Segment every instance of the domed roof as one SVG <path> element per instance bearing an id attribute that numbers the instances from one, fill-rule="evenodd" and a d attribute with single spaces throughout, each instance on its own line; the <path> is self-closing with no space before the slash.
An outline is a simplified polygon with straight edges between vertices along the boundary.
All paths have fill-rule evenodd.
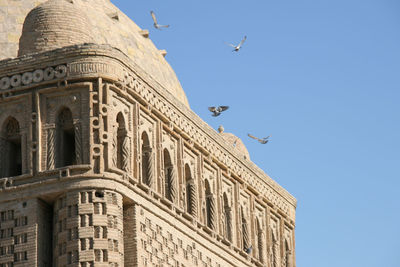
<path id="1" fill-rule="evenodd" d="M 21 1 L 6 0 L 7 5 L 0 5 L 0 14 L 4 14 L 8 21 L 2 29 L 0 26 L 0 44 L 2 48 L 0 51 L 0 60 L 5 58 L 16 57 L 18 49 L 18 42 L 21 35 L 24 19 L 30 10 L 38 4 L 42 3 L 38 9 L 31 11 L 38 14 L 44 10 L 53 14 L 56 12 L 55 8 L 49 7 L 52 5 L 59 5 L 60 10 L 64 10 L 67 6 L 69 10 L 64 14 L 57 11 L 57 16 L 47 14 L 45 17 L 52 19 L 53 23 L 42 22 L 35 24 L 42 26 L 47 25 L 61 31 L 62 37 L 71 34 L 71 39 L 56 42 L 57 46 L 62 43 L 67 45 L 76 44 L 81 44 L 87 42 L 99 44 L 108 44 L 113 47 L 117 48 L 127 55 L 132 61 L 181 102 L 189 108 L 189 104 L 187 98 L 175 73 L 164 57 L 165 51 L 157 49 L 150 39 L 148 38 L 148 34 L 139 27 L 128 17 L 123 13 L 108 0 L 51 0 L 47 3 L 46 0 L 27 0 Z M 49 50 L 54 48 L 47 46 L 51 44 L 43 38 L 43 48 L 37 47 L 27 48 L 27 40 L 21 39 L 21 46 L 25 49 L 20 50 L 20 55 L 37 51 Z M 68 17 L 67 30 L 64 26 Z M 88 25 L 82 29 L 83 24 Z M 28 27 L 23 32 L 28 32 Z M 77 39 L 78 35 L 83 38 Z M 77 13 L 71 15 L 72 11 Z M 31 28 L 30 32 L 35 31 Z M 54 1 L 59 3 L 50 3 Z M 32 18 L 26 17 L 27 20 Z"/>
<path id="2" fill-rule="evenodd" d="M 80 11 L 73 3 L 68 2 L 65 0 L 49 0 L 30 11 L 25 19 L 19 45 L 18 56 L 47 51 L 75 44 L 94 42 L 90 31 L 89 22 L 85 13 Z"/>
<path id="3" fill-rule="evenodd" d="M 231 133 L 224 132 L 224 128 L 221 126 L 219 126 L 218 131 L 227 142 L 232 145 L 233 148 L 238 152 L 244 156 L 244 158 L 250 160 L 249 152 L 248 151 L 241 139 L 235 135 Z"/>

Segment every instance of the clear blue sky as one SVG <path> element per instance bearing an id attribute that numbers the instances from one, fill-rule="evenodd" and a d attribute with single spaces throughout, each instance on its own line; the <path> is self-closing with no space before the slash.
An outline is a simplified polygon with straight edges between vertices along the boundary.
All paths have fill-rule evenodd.
<path id="1" fill-rule="evenodd" d="M 246 1 L 206 0 L 200 1 L 148 0 L 144 1 L 112 0 L 116 5 L 127 14 L 142 28 L 150 30 L 150 37 L 158 48 L 168 50 L 167 59 L 176 72 L 187 95 L 192 109 L 204 120 L 216 129 L 222 123 L 226 131 L 234 133 L 244 141 L 254 162 L 297 198 L 296 254 L 298 267 L 400 267 L 400 119 L 400 0 L 270 0 Z M 212 118 L 206 108 L 211 105 L 231 105 L 230 109 L 218 118 Z M 155 10 L 160 24 L 171 24 L 171 28 L 161 31 L 153 29 L 149 10 Z M 240 53 L 233 53 L 224 42 L 238 42 L 245 35 L 249 36 Z M 258 136 L 272 135 L 271 142 L 262 146 L 245 136 L 248 132 Z"/>

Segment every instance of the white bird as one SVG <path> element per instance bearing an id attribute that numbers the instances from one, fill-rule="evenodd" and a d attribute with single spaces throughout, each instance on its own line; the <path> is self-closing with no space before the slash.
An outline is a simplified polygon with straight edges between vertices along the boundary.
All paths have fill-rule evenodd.
<path id="1" fill-rule="evenodd" d="M 228 45 L 234 48 L 235 49 L 231 51 L 234 52 L 238 52 L 241 48 L 244 42 L 246 41 L 247 37 L 248 36 L 244 36 L 240 43 L 238 45 L 234 45 L 229 43 L 227 43 Z"/>
<path id="2" fill-rule="evenodd" d="M 207 108 L 209 109 L 209 111 L 213 113 L 212 116 L 216 117 L 220 115 L 221 113 L 222 112 L 228 109 L 230 107 L 228 106 L 222 106 L 214 107 L 215 106 Z"/>
<path id="3" fill-rule="evenodd" d="M 268 143 L 269 140 L 268 139 L 270 136 L 265 137 L 261 139 L 254 136 L 250 134 L 248 134 L 249 137 L 254 139 L 261 143 L 262 144 L 264 144 Z"/>
<path id="4" fill-rule="evenodd" d="M 171 25 L 162 25 L 158 24 L 155 14 L 152 10 L 150 13 L 151 13 L 152 18 L 154 22 L 154 24 L 153 24 L 156 29 L 167 28 Z"/>

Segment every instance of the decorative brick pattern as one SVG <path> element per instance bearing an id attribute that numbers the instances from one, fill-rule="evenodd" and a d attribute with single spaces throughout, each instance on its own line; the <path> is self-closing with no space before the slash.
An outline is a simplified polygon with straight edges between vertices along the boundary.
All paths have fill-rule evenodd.
<path id="1" fill-rule="evenodd" d="M 21 202 L 4 203 L 0 205 L 0 266 L 51 266 L 51 259 L 48 252 L 51 246 L 48 242 L 50 239 L 50 232 L 51 226 L 48 219 L 51 218 L 50 208 L 40 200 L 34 199 Z M 48 237 L 47 243 L 38 242 L 42 237 Z"/>
<path id="2" fill-rule="evenodd" d="M 144 210 L 139 208 L 136 215 L 137 239 L 138 266 L 168 266 L 172 267 L 191 266 L 214 267 L 230 266 L 230 264 L 221 258 L 214 252 L 197 243 L 194 237 L 180 231 L 176 227 L 165 221 Z"/>
<path id="3" fill-rule="evenodd" d="M 251 162 L 244 147 L 236 150 L 233 139 L 217 133 L 188 108 L 186 98 L 172 70 L 163 59 L 157 63 L 150 58 L 158 56 L 152 47 L 141 47 L 143 37 L 133 23 L 127 25 L 125 16 L 104 16 L 104 7 L 114 9 L 109 1 L 77 1 L 55 0 L 35 9 L 24 33 L 21 53 L 48 51 L 18 58 L 0 61 L 0 126 L 9 125 L 10 132 L 19 134 L 4 137 L 5 129 L 0 129 L 0 232 L 0 266 L 65 267 L 129 267 L 196 266 L 209 267 L 244 266 L 295 267 L 295 251 L 294 232 L 296 199 Z M 79 15 L 90 4 L 90 18 L 97 16 L 83 32 L 74 32 L 70 39 L 63 31 L 59 41 L 53 38 L 57 32 L 65 30 L 63 20 Z M 121 41 L 123 53 L 137 49 L 146 51 L 126 56 L 119 50 L 107 45 L 86 44 L 64 47 L 70 40 L 74 45 L 87 37 L 115 42 Z M 21 13 L 26 11 L 28 1 L 0 0 L 0 16 L 3 11 L 5 1 Z M 9 148 L 11 141 L 18 145 L 18 164 L 10 164 Z M 103 33 L 98 31 L 102 25 L 109 25 L 110 21 L 120 31 Z M 59 14 L 68 9 L 60 23 L 45 27 L 45 20 L 56 21 Z M 16 47 L 12 43 L 0 53 L 0 57 L 11 53 Z M 28 27 L 35 25 L 44 35 L 33 36 Z M 121 40 L 121 31 L 129 36 L 134 36 L 137 41 Z M 86 19 L 74 21 L 77 30 Z M 7 23 L 14 23 L 17 18 L 10 14 Z M 40 47 L 47 39 L 49 46 Z M 10 136 L 20 138 L 15 142 Z M 17 32 L 22 29 L 8 29 Z"/>
<path id="4" fill-rule="evenodd" d="M 83 191 L 71 191 L 58 198 L 54 205 L 54 218 L 53 231 L 54 235 L 53 239 L 55 244 L 53 253 L 55 261 L 53 266 L 61 266 L 73 264 L 71 266 L 98 266 L 106 264 L 122 266 L 123 260 L 123 228 L 122 199 L 121 195 L 111 191 L 103 190 L 87 190 Z"/>

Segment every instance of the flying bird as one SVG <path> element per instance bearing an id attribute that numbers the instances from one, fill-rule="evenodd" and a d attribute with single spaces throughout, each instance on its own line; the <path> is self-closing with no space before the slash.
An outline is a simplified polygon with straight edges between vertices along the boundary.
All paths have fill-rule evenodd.
<path id="1" fill-rule="evenodd" d="M 153 24 L 156 29 L 167 28 L 171 25 L 162 25 L 158 24 L 155 14 L 152 10 L 150 13 L 151 13 L 152 18 L 154 22 L 154 24 Z"/>
<path id="2" fill-rule="evenodd" d="M 234 48 L 235 49 L 231 51 L 234 52 L 238 52 L 241 48 L 244 42 L 246 41 L 247 37 L 248 36 L 244 36 L 240 43 L 238 45 L 234 45 L 229 43 L 227 43 L 228 45 Z"/>
<path id="3" fill-rule="evenodd" d="M 250 134 L 248 134 L 249 137 L 254 139 L 261 143 L 262 144 L 264 144 L 268 143 L 269 140 L 268 139 L 270 136 L 265 137 L 261 139 L 254 136 Z"/>
<path id="4" fill-rule="evenodd" d="M 230 107 L 228 106 L 220 106 L 216 107 L 210 107 L 208 108 L 210 112 L 214 113 L 211 115 L 215 117 L 216 117 L 220 115 L 221 113 L 222 112 L 228 109 Z"/>

